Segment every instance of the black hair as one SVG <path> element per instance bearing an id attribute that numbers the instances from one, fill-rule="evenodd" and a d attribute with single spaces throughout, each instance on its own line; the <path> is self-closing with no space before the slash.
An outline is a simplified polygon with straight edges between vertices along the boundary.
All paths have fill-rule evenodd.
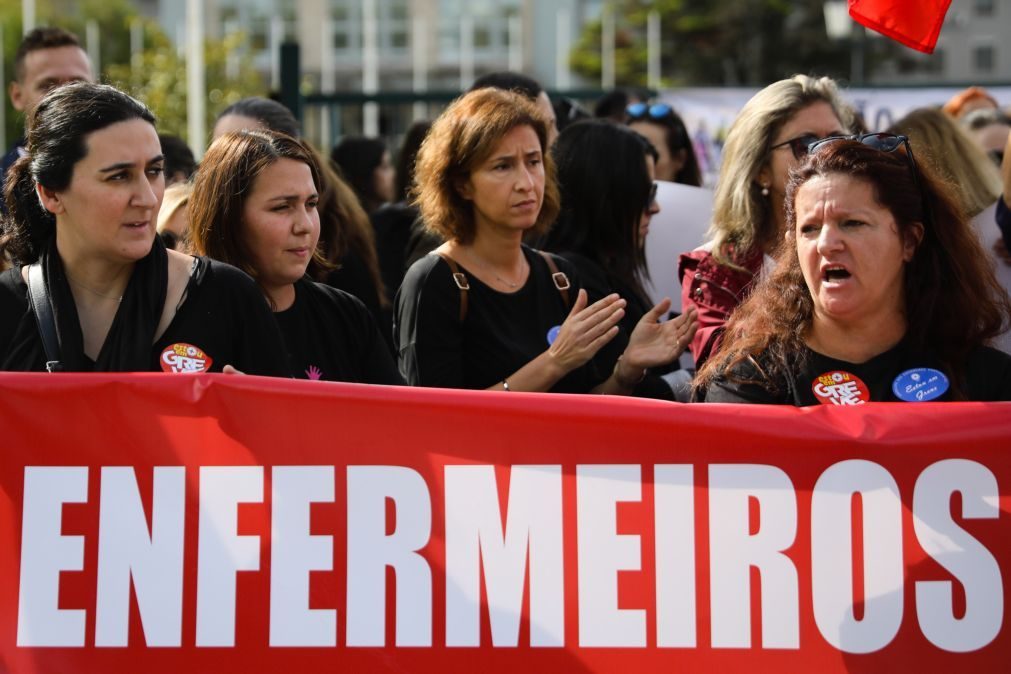
<path id="1" fill-rule="evenodd" d="M 28 54 L 34 51 L 71 46 L 81 48 L 81 43 L 77 36 L 69 31 L 56 27 L 37 27 L 26 34 L 17 48 L 14 59 L 14 72 L 16 81 L 22 81 L 25 75 L 25 60 Z"/>
<path id="2" fill-rule="evenodd" d="M 164 160 L 164 172 L 167 180 L 179 173 L 184 175 L 184 180 L 188 180 L 196 169 L 195 157 L 186 142 L 179 136 L 158 134 Z"/>
<path id="3" fill-rule="evenodd" d="M 542 86 L 534 79 L 523 74 L 510 71 L 497 71 L 478 77 L 467 91 L 469 92 L 485 88 L 493 88 L 508 91 L 516 91 L 534 102 L 544 90 Z"/>
<path id="4" fill-rule="evenodd" d="M 670 114 L 660 118 L 656 118 L 648 116 L 630 121 L 650 123 L 663 128 L 669 154 L 673 157 L 683 149 L 685 156 L 685 162 L 674 178 L 674 182 L 696 186 L 702 186 L 702 177 L 698 162 L 689 133 L 683 120 L 677 112 L 671 109 Z"/>
<path id="5" fill-rule="evenodd" d="M 407 201 L 414 181 L 414 170 L 416 157 L 419 149 L 431 126 L 431 121 L 424 120 L 415 122 L 408 128 L 398 154 L 396 165 L 396 198 L 400 201 Z"/>
<path id="6" fill-rule="evenodd" d="M 243 116 L 258 120 L 266 127 L 274 131 L 283 133 L 294 138 L 299 138 L 301 134 L 299 122 L 291 111 L 284 105 L 268 98 L 258 97 L 248 97 L 231 104 L 218 115 L 217 121 L 228 115 Z"/>
<path id="7" fill-rule="evenodd" d="M 388 151 L 384 142 L 378 138 L 358 137 L 345 137 L 331 150 L 331 159 L 339 169 L 341 174 L 354 190 L 365 210 L 370 213 L 380 206 L 383 199 L 375 194 L 373 179 L 374 170 L 381 165 L 384 154 Z"/>
<path id="8" fill-rule="evenodd" d="M 555 101 L 553 105 L 556 117 L 556 125 L 559 132 L 570 125 L 586 119 L 591 119 L 593 116 L 588 112 L 574 99 L 567 97 L 562 97 Z"/>
<path id="9" fill-rule="evenodd" d="M 7 173 L 4 194 L 7 211 L 0 240 L 0 250 L 7 252 L 16 264 L 29 264 L 37 259 L 44 245 L 55 232 L 55 217 L 43 207 L 36 192 L 36 183 L 54 191 L 66 190 L 71 181 L 75 165 L 88 154 L 87 139 L 90 134 L 120 122 L 140 119 L 154 125 L 155 117 L 145 105 L 112 86 L 80 82 L 60 86 L 48 93 L 28 116 L 26 133 L 28 154 L 16 161 Z"/>
<path id="10" fill-rule="evenodd" d="M 561 197 L 561 213 L 556 223 L 547 234 L 544 247 L 551 252 L 575 252 L 591 259 L 643 298 L 647 297 L 642 282 L 647 276 L 644 253 L 639 234 L 640 219 L 648 203 L 652 183 L 645 158 L 654 151 L 648 141 L 630 129 L 602 119 L 575 122 L 561 133 L 553 148 Z"/>

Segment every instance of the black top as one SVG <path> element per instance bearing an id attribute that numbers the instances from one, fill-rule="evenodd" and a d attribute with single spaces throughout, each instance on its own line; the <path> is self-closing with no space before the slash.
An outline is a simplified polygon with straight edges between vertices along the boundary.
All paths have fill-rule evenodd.
<path id="1" fill-rule="evenodd" d="M 770 385 L 759 372 L 755 362 L 746 362 L 733 369 L 734 380 L 728 380 L 725 375 L 714 381 L 706 395 L 706 402 L 785 404 L 800 406 L 823 404 L 859 404 L 872 401 L 890 402 L 924 400 L 949 401 L 954 399 L 950 385 L 945 391 L 945 378 L 951 385 L 951 373 L 945 371 L 938 359 L 915 351 L 903 342 L 859 365 L 828 357 L 808 349 L 795 361 L 790 376 Z M 964 371 L 963 395 L 965 399 L 975 401 L 1011 401 L 1011 356 L 990 347 L 979 347 L 971 352 Z M 765 358 L 758 358 L 758 366 L 766 366 Z M 760 381 L 764 383 L 743 383 L 739 380 Z"/>
<path id="2" fill-rule="evenodd" d="M 634 289 L 608 273 L 594 261 L 579 253 L 562 251 L 558 254 L 574 267 L 584 287 L 587 291 L 589 303 L 595 302 L 612 293 L 617 293 L 626 301 L 625 314 L 619 324 L 620 331 L 611 343 L 607 352 L 611 357 L 611 369 L 615 360 L 626 348 L 631 334 L 640 320 L 652 307 L 648 300 L 640 296 Z M 674 400 L 673 390 L 659 375 L 680 368 L 676 359 L 670 366 L 651 370 L 633 390 L 633 396 Z"/>
<path id="3" fill-rule="evenodd" d="M 411 266 L 397 295 L 394 334 L 398 347 L 400 371 L 409 384 L 438 387 L 484 389 L 501 382 L 547 349 L 549 331 L 563 323 L 570 309 L 552 280 L 550 268 L 540 254 L 524 246 L 522 250 L 531 269 L 526 283 L 514 293 L 503 293 L 491 288 L 461 267 L 469 283 L 467 315 L 461 325 L 460 318 L 461 292 L 454 281 L 448 264 L 437 255 L 427 255 Z M 555 392 L 585 393 L 608 378 L 611 370 L 599 352 L 597 357 L 560 380 L 551 390 Z M 571 284 L 568 301 L 574 302 L 580 285 L 571 267 L 564 259 L 554 257 L 558 269 L 567 275 Z"/>
<path id="4" fill-rule="evenodd" d="M 199 257 L 183 300 L 169 326 L 151 347 L 150 371 L 203 371 L 220 372 L 227 363 L 247 374 L 288 376 L 281 337 L 262 292 L 252 279 L 235 267 Z M 0 273 L 0 370 L 24 369 L 12 367 L 10 363 L 18 361 L 16 352 L 40 341 L 37 325 L 27 297 L 27 287 L 18 268 Z M 44 357 L 40 357 L 29 371 L 45 371 Z"/>
<path id="5" fill-rule="evenodd" d="M 357 251 L 349 249 L 340 259 L 338 268 L 329 273 L 323 281 L 326 285 L 349 293 L 363 302 L 381 328 L 383 337 L 392 356 L 393 352 L 391 330 L 392 332 L 392 309 L 389 305 L 383 307 L 378 290 L 370 271 L 365 261 Z"/>
<path id="6" fill-rule="evenodd" d="M 377 256 L 382 278 L 388 298 L 391 303 L 403 279 L 407 267 L 405 263 L 408 243 L 412 230 L 412 225 L 419 215 L 418 209 L 403 202 L 384 205 L 369 216 L 374 230 Z"/>
<path id="7" fill-rule="evenodd" d="M 274 315 L 283 337 L 292 376 L 303 379 L 382 384 L 404 384 L 372 316 L 362 301 L 348 293 L 304 278 L 295 283 L 295 301 L 291 307 Z"/>

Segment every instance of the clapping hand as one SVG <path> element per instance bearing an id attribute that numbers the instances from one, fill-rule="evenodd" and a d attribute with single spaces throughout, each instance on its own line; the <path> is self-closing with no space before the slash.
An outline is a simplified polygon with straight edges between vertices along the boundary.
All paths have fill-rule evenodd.
<path id="1" fill-rule="evenodd" d="M 588 306 L 587 292 L 581 288 L 567 318 L 561 326 L 558 336 L 548 350 L 548 354 L 556 362 L 563 372 L 568 373 L 589 361 L 599 350 L 616 336 L 619 330 L 617 324 L 624 315 L 625 301 L 616 294 L 610 295 Z"/>
<path id="2" fill-rule="evenodd" d="M 622 358 L 629 368 L 644 369 L 669 364 L 679 357 L 691 342 L 698 328 L 697 310 L 694 305 L 689 305 L 683 313 L 675 318 L 665 322 L 659 322 L 660 318 L 669 311 L 672 301 L 668 298 L 664 298 L 640 319 L 632 333 Z"/>

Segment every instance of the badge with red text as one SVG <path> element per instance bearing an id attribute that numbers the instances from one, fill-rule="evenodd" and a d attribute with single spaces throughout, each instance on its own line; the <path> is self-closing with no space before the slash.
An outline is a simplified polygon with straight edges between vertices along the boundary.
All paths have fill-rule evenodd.
<path id="1" fill-rule="evenodd" d="M 847 405 L 859 405 L 870 402 L 869 389 L 859 377 L 848 372 L 842 371 L 831 371 L 819 375 L 812 383 L 812 390 L 818 401 L 822 404 Z"/>
<path id="2" fill-rule="evenodd" d="M 161 354 L 160 363 L 162 371 L 174 373 L 201 373 L 209 371 L 212 364 L 213 359 L 199 348 L 186 343 L 176 343 L 166 348 Z"/>

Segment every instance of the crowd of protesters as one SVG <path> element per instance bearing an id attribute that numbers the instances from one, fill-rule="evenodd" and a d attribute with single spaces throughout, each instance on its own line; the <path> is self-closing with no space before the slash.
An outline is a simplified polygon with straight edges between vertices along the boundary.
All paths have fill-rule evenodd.
<path id="1" fill-rule="evenodd" d="M 682 252 L 677 269 L 651 270 L 681 278 L 682 312 L 672 313 L 670 298 L 651 300 L 644 252 L 652 218 L 658 213 L 657 180 L 701 186 L 700 169 L 686 125 L 674 109 L 642 92 L 616 92 L 598 103 L 595 119 L 571 100 L 552 101 L 534 80 L 512 72 L 483 76 L 435 120 L 414 125 L 396 157 L 378 138 L 345 138 L 326 156 L 301 139 L 298 121 L 279 102 L 246 98 L 220 113 L 209 150 L 198 166 L 180 139 L 157 135 L 155 118 L 143 103 L 95 79 L 77 37 L 58 28 L 40 28 L 29 33 L 17 51 L 11 101 L 26 117 L 26 133 L 5 158 L 0 273 L 0 370 L 230 372 L 320 380 L 513 391 L 618 394 L 684 401 L 851 405 L 870 401 L 1011 400 L 1011 307 L 1006 237 L 1011 235 L 1011 160 L 1005 160 L 1011 122 L 987 91 L 971 87 L 939 109 L 916 109 L 889 129 L 865 129 L 832 79 L 799 75 L 767 85 L 746 104 L 727 133 L 708 238 L 694 250 Z M 695 366 L 680 365 L 685 350 Z"/>

